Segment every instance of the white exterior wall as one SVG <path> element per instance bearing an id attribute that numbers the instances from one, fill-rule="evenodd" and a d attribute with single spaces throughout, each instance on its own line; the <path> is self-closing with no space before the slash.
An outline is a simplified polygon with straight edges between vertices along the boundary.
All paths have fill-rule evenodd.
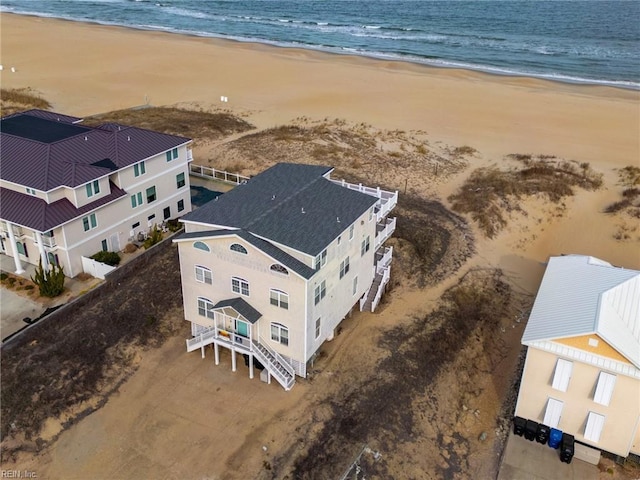
<path id="1" fill-rule="evenodd" d="M 297 361 L 304 362 L 305 280 L 290 270 L 288 275 L 279 274 L 270 270 L 270 266 L 276 262 L 244 240 L 235 236 L 198 240 L 208 245 L 211 251 L 207 252 L 193 247 L 195 240 L 182 241 L 178 242 L 185 315 L 186 320 L 204 326 L 213 326 L 213 321 L 198 314 L 197 301 L 198 297 L 205 297 L 214 304 L 222 300 L 239 297 L 243 299 L 263 315 L 252 327 L 252 337 L 282 354 Z M 289 346 L 271 340 L 270 329 L 272 321 L 286 326 L 289 334 Z M 287 310 L 270 304 L 270 289 L 276 289 L 289 294 L 289 306 Z M 212 285 L 197 282 L 195 278 L 195 268 L 197 264 L 212 270 Z M 249 283 L 249 296 L 244 296 L 232 291 L 231 277 L 240 277 Z M 247 255 L 230 250 L 230 246 L 235 243 L 243 246 L 249 251 Z"/>
<path id="2" fill-rule="evenodd" d="M 332 338 L 336 328 L 367 290 L 373 281 L 374 249 L 374 243 L 376 226 L 375 217 L 370 221 L 368 211 L 354 222 L 354 234 L 353 239 L 349 240 L 349 224 L 341 235 L 340 246 L 335 239 L 329 246 L 327 264 L 310 280 L 307 295 L 308 309 L 307 324 L 307 350 L 305 356 L 306 363 L 327 338 Z M 327 296 L 315 305 L 315 287 L 326 280 Z M 349 271 L 341 280 L 340 275 L 340 264 L 349 255 Z M 361 257 L 361 241 L 370 236 L 370 249 Z M 317 318 L 321 318 L 321 332 L 319 337 L 315 339 L 315 323 Z M 358 279 L 356 294 L 353 294 L 353 280 L 357 275 Z"/>
<path id="3" fill-rule="evenodd" d="M 66 276 L 73 277 L 82 272 L 82 256 L 89 257 L 102 249 L 102 240 L 107 240 L 108 250 L 122 250 L 130 240 L 131 230 L 147 232 L 155 224 L 159 225 L 164 221 L 163 212 L 166 207 L 170 208 L 170 218 L 176 218 L 191 211 L 187 153 L 186 145 L 178 148 L 178 158 L 168 162 L 164 153 L 145 161 L 146 174 L 134 177 L 133 165 L 111 176 L 115 184 L 118 179 L 124 183 L 119 187 L 126 191 L 127 195 L 69 222 L 54 230 L 57 248 L 50 251 L 58 255 L 59 263 L 64 267 Z M 74 190 L 63 188 L 59 189 L 67 198 L 76 197 L 85 201 L 95 201 L 104 195 L 108 195 L 109 178 L 105 177 L 100 180 L 100 194 L 87 198 L 85 185 Z M 22 227 L 26 235 L 23 240 L 27 245 L 28 258 L 20 254 L 20 261 L 37 265 L 40 257 L 38 247 L 33 241 L 35 231 Z M 96 215 L 97 227 L 84 232 L 82 218 L 93 213 Z M 141 191 L 143 195 L 143 204 L 132 209 L 131 195 Z M 156 186 L 156 200 L 149 204 L 146 200 L 146 188 Z M 176 176 L 180 173 L 185 173 L 185 186 L 177 189 Z M 5 239 L 6 254 L 12 256 L 12 250 L 8 244 L 9 240 Z M 177 204 L 181 199 L 184 204 L 184 210 L 178 213 Z M 136 229 L 132 228 L 135 223 L 141 224 Z M 155 215 L 154 219 L 148 220 L 151 215 Z"/>

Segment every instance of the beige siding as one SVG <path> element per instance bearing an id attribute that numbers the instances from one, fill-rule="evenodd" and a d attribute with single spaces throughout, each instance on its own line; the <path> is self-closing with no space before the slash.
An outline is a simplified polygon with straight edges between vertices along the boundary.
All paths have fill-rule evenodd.
<path id="1" fill-rule="evenodd" d="M 270 266 L 275 262 L 247 242 L 234 236 L 201 240 L 210 247 L 210 253 L 194 248 L 192 241 L 183 241 L 178 243 L 179 248 L 185 313 L 185 319 L 206 326 L 210 325 L 206 318 L 201 317 L 197 310 L 197 298 L 201 296 L 211 300 L 214 304 L 221 300 L 239 297 L 244 298 L 250 305 L 261 313 L 262 317 L 252 327 L 253 336 L 280 353 L 298 361 L 304 361 L 305 311 L 305 280 L 290 271 L 287 276 L 270 271 Z M 289 346 L 271 340 L 270 326 L 273 321 L 285 326 L 289 333 Z M 287 310 L 270 304 L 270 289 L 275 289 L 285 292 L 289 295 L 289 307 Z M 195 278 L 195 265 L 199 265 L 209 268 L 213 274 L 213 285 L 198 283 Z M 232 290 L 232 277 L 242 278 L 249 283 L 249 297 L 241 295 Z M 229 250 L 232 243 L 238 243 L 247 249 L 248 255 Z"/>
<path id="2" fill-rule="evenodd" d="M 574 435 L 576 440 L 622 456 L 627 456 L 633 441 L 638 442 L 637 422 L 640 415 L 640 380 L 617 374 L 612 397 L 609 406 L 600 405 L 593 400 L 596 387 L 601 369 L 573 360 L 573 368 L 567 391 L 563 392 L 553 389 L 551 385 L 558 357 L 554 354 L 529 347 L 516 408 L 516 415 L 539 422 L 543 421 L 548 397 L 564 402 L 562 413 L 558 428 Z M 584 438 L 586 422 L 589 412 L 597 413 L 605 416 L 604 426 L 599 440 L 596 444 Z"/>

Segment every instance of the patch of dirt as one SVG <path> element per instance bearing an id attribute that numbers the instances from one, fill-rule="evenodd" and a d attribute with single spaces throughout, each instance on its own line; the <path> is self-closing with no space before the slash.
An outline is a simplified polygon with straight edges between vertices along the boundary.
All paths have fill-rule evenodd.
<path id="1" fill-rule="evenodd" d="M 123 278 L 108 283 L 100 289 L 100 296 L 91 302 L 37 324 L 3 347 L 1 353 L 2 370 L 1 405 L 2 461 L 6 460 L 20 450 L 39 450 L 46 443 L 42 436 L 42 428 L 48 418 L 57 419 L 66 428 L 101 405 L 135 369 L 138 348 L 157 347 L 176 332 L 182 321 L 182 298 L 176 249 L 168 244 L 163 253 L 157 254 L 151 262 L 142 262 L 138 270 Z M 97 396 L 99 402 L 91 405 Z"/>

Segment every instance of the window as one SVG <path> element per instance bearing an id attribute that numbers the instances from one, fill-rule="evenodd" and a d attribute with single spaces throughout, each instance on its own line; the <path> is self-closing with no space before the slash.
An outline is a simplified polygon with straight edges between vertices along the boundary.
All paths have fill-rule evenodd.
<path id="1" fill-rule="evenodd" d="M 349 256 L 347 256 L 345 260 L 341 262 L 340 267 L 340 279 L 342 279 L 349 271 Z"/>
<path id="2" fill-rule="evenodd" d="M 196 265 L 195 268 L 195 273 L 196 281 L 201 283 L 212 284 L 212 271 L 207 268 L 202 266 Z"/>
<path id="3" fill-rule="evenodd" d="M 280 324 L 276 323 L 271 323 L 271 339 L 282 344 L 286 346 L 289 344 L 288 329 L 284 326 Z"/>
<path id="4" fill-rule="evenodd" d="M 249 296 L 249 283 L 245 280 L 238 277 L 232 277 L 232 291 L 245 296 Z"/>
<path id="5" fill-rule="evenodd" d="M 151 203 L 155 201 L 157 197 L 156 196 L 156 188 L 157 187 L 153 186 L 151 187 L 146 189 L 146 193 L 147 203 Z"/>
<path id="6" fill-rule="evenodd" d="M 178 212 L 180 212 L 184 210 L 184 200 L 180 200 L 177 202 L 177 206 Z"/>
<path id="7" fill-rule="evenodd" d="M 101 243 L 102 251 L 108 251 L 108 247 L 107 240 L 105 239 L 103 239 Z"/>
<path id="8" fill-rule="evenodd" d="M 131 202 L 132 208 L 135 208 L 143 204 L 143 201 L 142 192 L 139 192 L 131 196 Z"/>
<path id="9" fill-rule="evenodd" d="M 204 243 L 200 241 L 197 241 L 193 243 L 194 248 L 202 250 L 208 252 L 210 252 L 210 250 L 208 246 Z"/>
<path id="10" fill-rule="evenodd" d="M 270 289 L 270 304 L 284 309 L 288 309 L 289 301 L 289 297 L 287 293 L 274 289 Z"/>
<path id="11" fill-rule="evenodd" d="M 341 236 L 339 236 L 337 240 L 337 245 L 340 245 L 341 243 Z"/>
<path id="12" fill-rule="evenodd" d="M 132 229 L 134 229 L 140 226 L 140 222 L 135 222 L 137 223 L 132 224 Z"/>
<path id="13" fill-rule="evenodd" d="M 586 424 L 584 436 L 585 439 L 598 444 L 600 438 L 605 418 L 603 415 L 593 412 L 589 412 Z"/>
<path id="14" fill-rule="evenodd" d="M 552 384 L 552 388 L 563 392 L 567 392 L 568 385 L 571 377 L 573 362 L 558 358 L 556 366 L 554 376 Z"/>
<path id="15" fill-rule="evenodd" d="M 355 225 L 351 225 L 349 231 L 349 240 L 351 241 L 354 237 L 354 231 Z"/>
<path id="16" fill-rule="evenodd" d="M 198 297 L 197 301 L 198 305 L 198 314 L 214 320 L 214 304 L 208 299 L 202 297 Z"/>
<path id="17" fill-rule="evenodd" d="M 134 165 L 134 176 L 137 177 L 146 173 L 145 163 L 146 162 L 142 161 Z"/>
<path id="18" fill-rule="evenodd" d="M 96 194 L 100 192 L 99 182 L 100 181 L 96 180 L 92 182 L 87 184 L 86 183 L 86 187 L 87 197 L 91 197 Z"/>
<path id="19" fill-rule="evenodd" d="M 59 259 L 57 254 L 53 254 L 52 252 L 48 252 L 47 256 L 48 256 L 49 263 L 52 265 L 59 266 Z"/>
<path id="20" fill-rule="evenodd" d="M 27 256 L 26 244 L 25 244 L 21 242 L 16 242 L 17 249 L 19 254 L 26 256 Z"/>
<path id="21" fill-rule="evenodd" d="M 178 189 L 184 187 L 186 183 L 185 180 L 185 173 L 181 173 L 176 176 L 176 180 L 177 186 Z"/>
<path id="22" fill-rule="evenodd" d="M 356 275 L 353 280 L 353 295 L 356 295 L 357 291 L 358 278 Z"/>
<path id="23" fill-rule="evenodd" d="M 165 220 L 169 219 L 171 215 L 170 211 L 170 207 L 165 207 L 163 210 L 163 219 Z"/>
<path id="24" fill-rule="evenodd" d="M 370 238 L 368 235 L 367 238 L 362 241 L 361 248 L 361 256 L 362 256 L 367 252 L 369 251 L 370 247 Z"/>
<path id="25" fill-rule="evenodd" d="M 327 262 L 327 250 L 325 249 L 319 254 L 315 257 L 315 269 L 318 270 L 324 266 Z"/>
<path id="26" fill-rule="evenodd" d="M 90 215 L 82 218 L 83 225 L 84 231 L 88 231 L 97 227 L 97 222 L 95 213 Z"/>
<path id="27" fill-rule="evenodd" d="M 315 325 L 315 337 L 316 339 L 319 338 L 321 331 L 321 319 L 320 317 L 316 320 Z"/>
<path id="28" fill-rule="evenodd" d="M 594 396 L 594 402 L 605 406 L 609 406 L 614 388 L 616 380 L 616 376 L 605 372 L 600 372 Z"/>
<path id="29" fill-rule="evenodd" d="M 278 274 L 288 275 L 288 270 L 283 266 L 279 264 L 273 264 L 270 266 L 270 270 L 273 272 L 280 273 Z"/>
<path id="30" fill-rule="evenodd" d="M 320 300 L 326 296 L 326 282 L 327 281 L 323 280 L 320 285 L 319 285 L 315 287 L 314 295 L 314 299 L 316 306 L 320 301 Z"/>
<path id="31" fill-rule="evenodd" d="M 230 250 L 240 253 L 244 254 L 248 254 L 247 249 L 243 246 L 239 244 L 235 243 L 230 246 Z"/>
<path id="32" fill-rule="evenodd" d="M 36 191 L 34 189 L 27 187 L 26 188 L 26 192 L 31 195 L 36 195 Z"/>
<path id="33" fill-rule="evenodd" d="M 166 158 L 167 162 L 170 162 L 172 160 L 177 158 L 178 156 L 178 149 L 176 148 L 173 149 L 166 152 Z"/>
<path id="34" fill-rule="evenodd" d="M 563 407 L 563 402 L 552 398 L 548 398 L 548 401 L 543 422 L 546 425 L 552 428 L 557 428 L 560 420 Z"/>

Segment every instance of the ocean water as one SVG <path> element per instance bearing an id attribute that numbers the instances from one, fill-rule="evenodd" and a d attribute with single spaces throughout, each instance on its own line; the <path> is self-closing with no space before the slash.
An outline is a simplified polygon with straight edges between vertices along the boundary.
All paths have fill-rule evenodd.
<path id="1" fill-rule="evenodd" d="M 294 47 L 412 62 L 441 67 L 457 67 L 499 74 L 532 76 L 560 81 L 609 85 L 640 90 L 640 0 L 471 0 L 465 1 L 443 0 L 151 0 L 1 0 L 0 11 L 68 19 L 210 37 L 265 43 L 283 47 Z"/>

